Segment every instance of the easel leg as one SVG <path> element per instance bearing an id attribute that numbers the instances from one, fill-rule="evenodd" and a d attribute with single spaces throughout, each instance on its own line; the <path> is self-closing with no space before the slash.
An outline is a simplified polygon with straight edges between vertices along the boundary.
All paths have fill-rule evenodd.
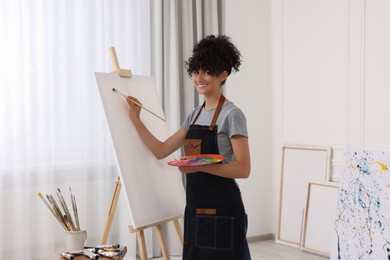
<path id="1" fill-rule="evenodd" d="M 109 235 L 110 230 L 114 215 L 118 201 L 120 192 L 121 190 L 121 182 L 120 177 L 118 177 L 112 200 L 108 214 L 106 219 L 106 223 L 104 229 L 102 237 L 100 244 L 101 245 L 107 244 L 107 240 Z"/>
<path id="2" fill-rule="evenodd" d="M 181 243 L 183 244 L 183 237 L 180 225 L 178 219 L 182 217 L 183 216 L 178 216 L 180 217 L 176 217 L 144 226 L 136 228 L 135 228 L 131 225 L 129 225 L 129 229 L 130 233 L 136 233 L 138 242 L 140 256 L 142 260 L 147 260 L 147 253 L 145 239 L 143 230 L 147 229 L 148 228 L 155 227 L 156 231 L 159 241 L 164 260 L 170 260 L 170 256 L 169 256 L 167 248 L 163 235 L 162 228 L 162 224 L 166 223 L 170 221 L 174 221 L 174 225 L 178 236 Z"/>
<path id="3" fill-rule="evenodd" d="M 139 230 L 138 232 L 137 230 L 137 236 L 139 251 L 141 259 L 142 260 L 147 260 L 147 253 L 145 239 L 144 232 L 143 230 Z"/>
<path id="4" fill-rule="evenodd" d="M 162 227 L 161 224 L 155 226 L 156 228 L 157 234 L 162 252 L 164 260 L 170 260 L 170 257 L 167 250 L 164 238 L 163 237 Z"/>
<path id="5" fill-rule="evenodd" d="M 184 245 L 183 235 L 182 232 L 179 221 L 177 220 L 179 219 L 175 219 L 174 221 L 173 219 L 173 222 L 175 229 L 180 241 L 182 246 Z"/>

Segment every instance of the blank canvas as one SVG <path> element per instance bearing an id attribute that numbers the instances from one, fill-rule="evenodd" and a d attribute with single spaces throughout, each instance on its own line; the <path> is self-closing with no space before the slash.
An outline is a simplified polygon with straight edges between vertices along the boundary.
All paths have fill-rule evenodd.
<path id="1" fill-rule="evenodd" d="M 330 183 L 309 183 L 308 189 L 302 238 L 301 245 L 302 250 L 323 256 L 330 257 L 332 246 L 334 231 L 335 218 L 338 198 L 338 186 Z"/>
<path id="2" fill-rule="evenodd" d="M 318 182 L 326 181 L 328 173 L 330 157 L 330 147 L 320 147 L 296 145 L 284 145 L 282 153 L 282 169 L 280 189 L 279 220 L 277 241 L 286 243 L 298 247 L 300 243 L 302 222 L 303 218 L 303 210 L 305 207 L 308 183 L 313 181 Z"/>
<path id="3" fill-rule="evenodd" d="M 130 78 L 121 78 L 115 73 L 95 73 L 96 78 L 115 151 L 123 189 L 127 200 L 129 213 L 132 217 L 133 227 L 137 228 L 156 223 L 183 215 L 185 204 L 185 194 L 180 172 L 176 168 L 167 165 L 167 160 L 174 160 L 172 155 L 161 161 L 157 160 L 142 142 L 128 116 L 129 108 L 124 98 L 112 91 L 113 87 L 124 94 L 138 98 L 146 108 L 163 117 L 162 105 L 159 101 L 153 78 L 148 76 L 134 76 Z M 169 135 L 166 123 L 142 109 L 141 119 L 149 130 L 160 140 L 165 140 Z"/>

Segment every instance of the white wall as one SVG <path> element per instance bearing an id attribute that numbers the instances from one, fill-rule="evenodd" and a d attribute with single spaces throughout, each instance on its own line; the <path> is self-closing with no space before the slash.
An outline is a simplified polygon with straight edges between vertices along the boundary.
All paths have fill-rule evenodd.
<path id="1" fill-rule="evenodd" d="M 270 103 L 271 99 L 270 76 L 270 0 L 246 0 L 242 1 L 226 0 L 225 5 L 226 9 L 226 33 L 238 47 L 243 57 L 242 67 L 239 72 L 230 76 L 227 82 L 226 91 L 227 98 L 231 100 L 242 109 L 246 116 L 248 122 L 248 126 L 252 165 L 250 178 L 240 181 L 244 201 L 249 218 L 248 236 L 253 236 L 274 233 L 272 229 L 272 205 L 275 200 L 271 184 L 272 180 L 270 159 L 271 139 Z"/>
<path id="2" fill-rule="evenodd" d="M 390 104 L 388 100 L 390 96 L 390 36 L 387 32 L 390 21 L 390 2 L 385 0 L 326 0 L 296 0 L 292 1 L 278 0 L 244 0 L 240 1 L 226 0 L 226 33 L 231 36 L 241 50 L 244 58 L 242 71 L 231 78 L 227 87 L 227 96 L 242 107 L 247 117 L 249 124 L 252 158 L 252 174 L 249 180 L 242 185 L 244 195 L 250 216 L 250 236 L 276 232 L 277 215 L 280 174 L 281 145 L 285 143 L 319 145 L 327 145 L 333 148 L 331 171 L 332 178 L 338 181 L 342 172 L 343 152 L 349 148 L 358 148 L 382 150 L 390 150 Z"/>

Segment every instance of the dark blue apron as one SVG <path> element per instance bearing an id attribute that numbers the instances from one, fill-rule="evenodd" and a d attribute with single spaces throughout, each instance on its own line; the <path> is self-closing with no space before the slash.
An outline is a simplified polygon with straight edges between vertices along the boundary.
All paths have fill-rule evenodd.
<path id="1" fill-rule="evenodd" d="M 248 245 L 246 239 L 247 217 L 241 197 L 240 191 L 234 179 L 221 177 L 203 172 L 197 172 L 186 175 L 186 204 L 184 223 L 184 239 L 183 260 L 245 260 L 250 259 Z M 217 139 L 217 134 L 218 126 L 215 125 L 225 99 L 222 94 L 212 120 L 210 126 L 198 125 L 194 124 L 202 110 L 204 106 L 200 109 L 187 132 L 185 146 L 185 155 L 198 154 L 219 154 Z"/>

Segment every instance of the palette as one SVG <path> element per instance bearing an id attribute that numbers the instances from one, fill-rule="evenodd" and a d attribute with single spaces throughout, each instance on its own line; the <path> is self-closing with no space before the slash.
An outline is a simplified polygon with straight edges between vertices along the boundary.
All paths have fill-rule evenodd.
<path id="1" fill-rule="evenodd" d="M 213 164 L 221 162 L 224 158 L 225 157 L 219 154 L 195 154 L 197 155 L 185 156 L 178 160 L 169 161 L 168 164 L 172 166 L 197 166 L 204 165 Z"/>

